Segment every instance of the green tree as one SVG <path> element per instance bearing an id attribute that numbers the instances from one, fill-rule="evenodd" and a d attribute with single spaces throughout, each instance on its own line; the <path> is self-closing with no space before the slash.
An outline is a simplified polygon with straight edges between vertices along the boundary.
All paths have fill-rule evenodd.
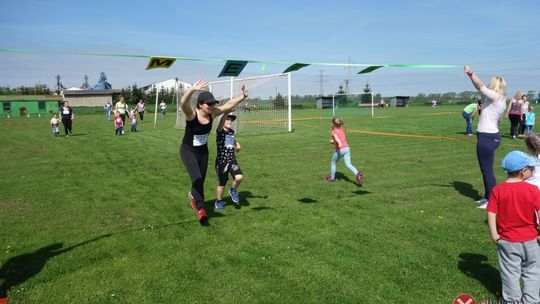
<path id="1" fill-rule="evenodd" d="M 276 97 L 273 102 L 274 109 L 284 109 L 286 108 L 286 104 L 285 100 L 282 95 L 278 92 L 277 96 Z"/>

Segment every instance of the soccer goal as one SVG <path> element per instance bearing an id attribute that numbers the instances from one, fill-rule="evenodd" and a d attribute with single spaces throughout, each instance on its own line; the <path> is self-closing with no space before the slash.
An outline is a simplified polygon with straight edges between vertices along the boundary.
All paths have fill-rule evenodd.
<path id="1" fill-rule="evenodd" d="M 253 135 L 274 133 L 291 132 L 292 128 L 291 105 L 291 77 L 290 73 L 240 78 L 230 78 L 229 80 L 209 82 L 210 90 L 216 99 L 221 102 L 225 102 L 232 98 L 241 94 L 241 86 L 245 85 L 249 92 L 249 97 L 237 106 L 234 112 L 237 116 L 236 131 L 238 134 L 249 135 Z"/>
<path id="2" fill-rule="evenodd" d="M 363 92 L 361 93 L 340 93 L 332 95 L 332 102 L 331 115 L 334 116 L 369 116 L 374 117 L 374 109 L 376 105 L 374 103 L 374 96 L 373 92 Z"/>
<path id="3" fill-rule="evenodd" d="M 286 74 L 276 74 L 242 78 L 231 78 L 226 80 L 209 82 L 209 89 L 217 100 L 222 104 L 234 97 L 241 95 L 241 85 L 245 85 L 249 92 L 249 97 L 238 105 L 234 111 L 237 116 L 236 125 L 236 133 L 244 135 L 253 135 L 291 132 L 292 128 L 291 103 L 291 79 L 290 72 Z M 176 128 L 185 128 L 185 118 L 183 112 L 178 107 Z M 190 102 L 195 106 L 198 94 L 194 94 Z M 217 123 L 217 119 L 213 122 Z M 181 89 L 179 92 L 183 93 Z"/>

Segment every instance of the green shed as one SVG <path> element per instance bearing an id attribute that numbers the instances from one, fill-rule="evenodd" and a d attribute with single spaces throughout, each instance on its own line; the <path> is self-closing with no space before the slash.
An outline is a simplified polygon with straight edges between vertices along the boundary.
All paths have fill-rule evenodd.
<path id="1" fill-rule="evenodd" d="M 0 96 L 0 117 L 6 117 L 4 118 L 15 117 L 47 116 L 49 116 L 51 112 L 58 112 L 59 107 L 63 101 L 63 97 L 59 95 L 6 95 L 4 96 Z"/>

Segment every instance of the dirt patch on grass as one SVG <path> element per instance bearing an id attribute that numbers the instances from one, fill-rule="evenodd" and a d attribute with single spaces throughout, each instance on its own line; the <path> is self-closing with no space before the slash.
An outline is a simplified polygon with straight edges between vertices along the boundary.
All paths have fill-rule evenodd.
<path id="1" fill-rule="evenodd" d="M 26 199 L 22 198 L 0 198 L 0 209 L 2 214 L 10 214 L 23 211 L 29 208 L 30 202 Z"/>

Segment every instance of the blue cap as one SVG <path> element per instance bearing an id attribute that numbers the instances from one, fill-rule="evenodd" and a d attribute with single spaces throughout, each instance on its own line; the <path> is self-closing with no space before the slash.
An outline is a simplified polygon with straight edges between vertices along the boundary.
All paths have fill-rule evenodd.
<path id="1" fill-rule="evenodd" d="M 512 172 L 516 172 L 526 167 L 531 166 L 533 167 L 540 166 L 540 163 L 533 157 L 525 153 L 520 151 L 515 150 L 508 153 L 503 159 L 501 164 L 503 169 L 508 173 Z"/>

